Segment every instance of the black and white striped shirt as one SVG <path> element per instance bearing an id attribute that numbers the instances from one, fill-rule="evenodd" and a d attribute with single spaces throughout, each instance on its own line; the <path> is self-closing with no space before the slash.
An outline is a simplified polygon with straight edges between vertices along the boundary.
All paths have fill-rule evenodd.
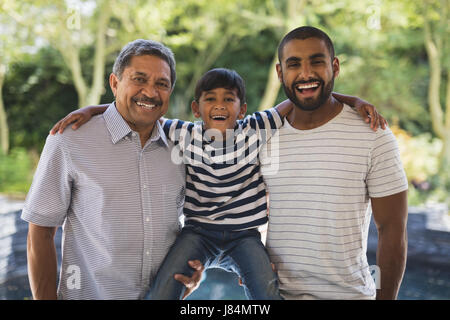
<path id="1" fill-rule="evenodd" d="M 180 155 L 187 168 L 186 183 L 186 193 L 184 211 L 186 225 L 199 225 L 207 229 L 236 231 L 254 228 L 266 223 L 267 217 L 266 190 L 260 171 L 259 152 L 273 134 L 284 123 L 275 108 L 261 112 L 257 112 L 237 122 L 231 138 L 224 141 L 211 141 L 201 123 L 194 123 L 177 120 L 165 120 L 163 127 L 168 138 L 174 142 L 181 155 L 174 154 L 173 159 Z"/>

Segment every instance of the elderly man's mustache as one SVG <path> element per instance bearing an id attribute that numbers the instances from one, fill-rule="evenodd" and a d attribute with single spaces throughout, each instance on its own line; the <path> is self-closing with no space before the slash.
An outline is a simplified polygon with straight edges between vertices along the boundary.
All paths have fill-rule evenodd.
<path id="1" fill-rule="evenodd" d="M 132 100 L 137 103 L 143 103 L 149 105 L 161 106 L 162 105 L 162 101 L 158 99 L 146 97 L 147 96 L 142 96 L 144 97 L 133 97 L 133 99 Z"/>

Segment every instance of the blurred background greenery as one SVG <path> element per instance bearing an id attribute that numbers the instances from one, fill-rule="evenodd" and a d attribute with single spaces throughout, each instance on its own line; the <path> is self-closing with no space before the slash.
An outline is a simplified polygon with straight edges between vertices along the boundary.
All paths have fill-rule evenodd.
<path id="1" fill-rule="evenodd" d="M 189 107 L 196 81 L 207 70 L 214 67 L 225 67 L 237 70 L 246 81 L 249 112 L 270 107 L 285 98 L 275 74 L 276 49 L 282 36 L 293 28 L 303 25 L 313 25 L 326 31 L 334 42 L 341 65 L 341 73 L 335 84 L 335 91 L 361 97 L 372 103 L 388 120 L 398 139 L 410 185 L 409 200 L 411 206 L 430 202 L 450 202 L 450 19 L 450 0 L 360 0 L 213 0 L 112 0 L 106 1 L 60 0 L 1 0 L 0 12 L 0 193 L 23 195 L 27 192 L 49 129 L 59 119 L 76 108 L 91 104 L 111 102 L 113 98 L 107 80 L 115 58 L 123 45 L 134 39 L 143 38 L 158 40 L 170 47 L 176 55 L 178 80 L 172 97 L 168 117 L 192 119 Z"/>

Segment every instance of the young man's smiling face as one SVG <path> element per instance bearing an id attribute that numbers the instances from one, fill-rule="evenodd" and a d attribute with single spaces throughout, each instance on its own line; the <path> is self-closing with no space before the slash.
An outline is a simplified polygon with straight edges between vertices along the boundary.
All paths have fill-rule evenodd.
<path id="1" fill-rule="evenodd" d="M 224 135 L 227 129 L 234 129 L 237 119 L 242 119 L 245 115 L 247 107 L 246 103 L 242 104 L 238 96 L 237 89 L 220 88 L 216 88 L 211 90 L 202 92 L 198 102 L 193 100 L 191 107 L 195 117 L 201 117 L 204 123 L 205 129 L 217 129 Z"/>
<path id="2" fill-rule="evenodd" d="M 339 62 L 337 58 L 329 56 L 331 55 L 324 41 L 317 38 L 308 38 L 303 40 L 298 39 L 294 39 L 286 43 L 282 51 L 281 64 L 277 64 L 277 73 L 287 97 L 298 107 L 305 111 L 312 111 L 317 109 L 325 103 L 329 99 L 333 89 L 334 83 L 334 78 L 339 74 Z"/>
<path id="3" fill-rule="evenodd" d="M 134 131 L 147 131 L 152 129 L 155 122 L 168 111 L 170 95 L 172 91 L 170 73 L 170 68 L 167 62 L 157 56 L 145 55 L 132 57 L 130 63 L 124 70 L 120 80 L 116 74 L 111 74 L 110 79 L 110 84 L 116 99 L 116 108 Z"/>

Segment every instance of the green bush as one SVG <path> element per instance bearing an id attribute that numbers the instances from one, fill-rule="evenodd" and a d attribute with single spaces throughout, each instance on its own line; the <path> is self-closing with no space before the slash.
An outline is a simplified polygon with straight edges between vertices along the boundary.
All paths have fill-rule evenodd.
<path id="1" fill-rule="evenodd" d="M 397 139 L 399 146 L 402 162 L 408 179 L 409 185 L 408 199 L 409 205 L 417 206 L 430 202 L 446 202 L 450 205 L 450 199 L 448 189 L 448 181 L 444 181 L 442 174 L 439 170 L 439 157 L 442 147 L 442 141 L 437 138 L 433 138 L 430 133 L 423 133 L 416 136 L 412 136 L 405 131 L 395 126 L 390 127 Z M 417 188 L 413 185 L 422 185 L 422 188 Z M 424 182 L 427 184 L 425 188 Z"/>
<path id="2" fill-rule="evenodd" d="M 10 151 L 11 152 L 7 155 L 0 152 L 0 193 L 7 193 L 15 194 L 19 193 L 26 194 L 28 191 L 31 184 L 33 173 L 33 162 L 29 153 L 24 148 L 15 148 Z"/>

